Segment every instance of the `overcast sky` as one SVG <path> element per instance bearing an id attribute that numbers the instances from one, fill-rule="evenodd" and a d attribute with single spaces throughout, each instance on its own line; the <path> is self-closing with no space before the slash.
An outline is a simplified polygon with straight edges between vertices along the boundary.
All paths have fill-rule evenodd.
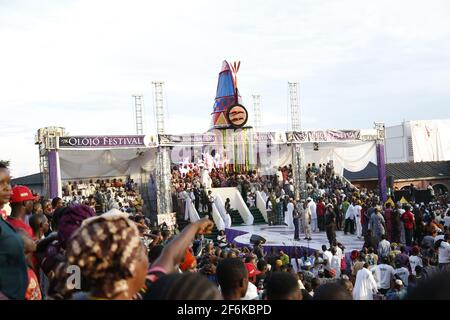
<path id="1" fill-rule="evenodd" d="M 384 121 L 387 125 L 398 124 L 405 120 L 450 118 L 450 0 L 387 0 L 367 1 L 357 0 L 237 1 L 182 1 L 104 1 L 88 0 L 18 1 L 0 0 L 0 159 L 11 160 L 13 176 L 39 172 L 38 151 L 33 138 L 39 127 L 62 126 L 72 135 L 113 134 L 135 134 L 131 94 L 143 93 L 146 110 L 145 127 L 147 133 L 154 133 L 151 81 L 164 80 L 168 114 L 167 129 L 169 133 L 203 132 L 209 128 L 218 75 L 223 60 L 241 60 L 241 68 L 238 74 L 239 87 L 246 106 L 252 112 L 252 94 L 262 94 L 263 127 L 268 130 L 284 130 L 288 128 L 288 80 L 300 82 L 300 99 L 302 111 L 302 124 L 305 129 L 332 128 L 371 128 L 374 121 Z"/>

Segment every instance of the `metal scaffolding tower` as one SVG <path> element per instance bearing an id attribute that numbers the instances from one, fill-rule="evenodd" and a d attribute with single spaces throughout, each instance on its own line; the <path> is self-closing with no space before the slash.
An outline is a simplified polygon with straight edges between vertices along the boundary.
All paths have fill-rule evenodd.
<path id="1" fill-rule="evenodd" d="M 143 112 L 143 95 L 139 94 L 137 94 L 132 96 L 134 99 L 135 122 L 136 132 L 137 135 L 142 135 L 144 130 L 143 129 L 143 117 L 144 119 Z"/>
<path id="2" fill-rule="evenodd" d="M 291 117 L 292 131 L 301 131 L 300 110 L 298 94 L 298 82 L 288 82 L 289 92 L 290 103 L 291 113 Z"/>
<path id="3" fill-rule="evenodd" d="M 306 173 L 305 158 L 304 149 L 301 144 L 292 144 L 292 160 L 293 174 L 295 189 L 295 195 L 296 199 L 305 199 L 307 195 L 306 194 Z M 300 106 L 299 104 L 298 89 L 298 82 L 288 82 L 289 93 L 289 97 L 291 113 L 291 125 L 292 131 L 296 132 L 301 131 Z"/>
<path id="4" fill-rule="evenodd" d="M 252 95 L 253 100 L 254 116 L 254 130 L 258 132 L 259 131 L 260 131 L 262 123 L 261 114 L 261 96 L 259 95 Z"/>
<path id="5" fill-rule="evenodd" d="M 65 128 L 61 127 L 47 127 L 43 128 L 39 128 L 35 137 L 35 145 L 38 145 L 39 149 L 40 171 L 42 173 L 43 179 L 44 192 L 42 196 L 49 198 L 50 196 L 49 166 L 48 165 L 48 155 L 50 150 L 56 150 L 58 146 L 57 142 L 58 138 L 66 136 Z"/>
<path id="6" fill-rule="evenodd" d="M 170 164 L 170 157 L 168 147 L 158 147 L 156 174 L 155 173 L 156 180 L 156 186 L 157 214 L 166 214 L 172 212 L 172 204 L 170 178 L 171 177 Z M 164 82 L 160 81 L 153 81 L 154 114 L 155 118 L 157 133 L 159 135 L 165 133 L 165 118 L 164 97 L 163 88 Z"/>
<path id="7" fill-rule="evenodd" d="M 154 108 L 155 120 L 156 122 L 157 134 L 164 134 L 165 132 L 165 122 L 164 101 L 163 88 L 164 82 L 162 81 L 156 81 L 152 82 L 153 86 Z"/>

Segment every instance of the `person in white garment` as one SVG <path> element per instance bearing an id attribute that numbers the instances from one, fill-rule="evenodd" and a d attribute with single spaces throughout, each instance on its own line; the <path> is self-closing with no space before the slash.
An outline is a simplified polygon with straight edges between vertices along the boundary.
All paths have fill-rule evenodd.
<path id="1" fill-rule="evenodd" d="M 190 189 L 189 196 L 191 200 L 192 203 L 194 203 L 196 199 L 193 189 Z"/>
<path id="2" fill-rule="evenodd" d="M 400 243 L 406 243 L 405 232 L 404 223 L 402 219 L 400 219 Z M 399 215 L 401 218 L 406 211 L 402 208 L 402 205 L 399 201 L 397 204 L 397 209 L 396 209 Z"/>
<path id="3" fill-rule="evenodd" d="M 311 235 L 311 212 L 310 210 L 307 202 L 304 202 L 302 208 L 301 212 L 301 216 L 302 224 L 305 235 L 305 240 L 312 240 Z"/>
<path id="4" fill-rule="evenodd" d="M 389 256 L 391 252 L 391 243 L 386 239 L 386 235 L 384 233 L 381 237 L 382 240 L 379 242 L 378 247 L 378 256 L 381 258 L 385 257 L 389 257 Z"/>
<path id="5" fill-rule="evenodd" d="M 337 253 L 336 247 L 332 247 L 331 250 L 332 257 L 331 258 L 330 267 L 335 271 L 336 275 L 336 279 L 339 279 L 341 275 L 341 260 Z"/>
<path id="6" fill-rule="evenodd" d="M 190 200 L 190 219 L 192 222 L 192 218 L 191 218 L 194 214 L 194 211 L 196 211 L 195 207 L 194 203 L 195 204 L 196 197 L 193 189 L 190 189 L 189 196 Z"/>
<path id="7" fill-rule="evenodd" d="M 312 232 L 317 232 L 318 225 L 317 222 L 316 203 L 311 199 L 313 198 L 309 197 L 308 196 L 307 200 L 311 215 L 311 226 Z"/>
<path id="8" fill-rule="evenodd" d="M 183 191 L 182 193 L 183 199 L 185 202 L 185 215 L 184 219 L 187 221 L 188 221 L 190 217 L 191 203 L 191 199 L 189 193 L 187 191 Z"/>
<path id="9" fill-rule="evenodd" d="M 374 267 L 374 271 L 376 275 L 376 279 L 378 291 L 384 295 L 391 288 L 391 284 L 395 279 L 395 272 L 394 268 L 390 265 L 388 264 L 389 260 L 387 257 L 383 257 L 385 258 L 382 258 L 382 263 Z"/>
<path id="10" fill-rule="evenodd" d="M 354 212 L 354 201 L 352 201 L 349 206 L 345 214 L 345 220 L 344 233 L 346 236 L 349 230 L 351 234 L 354 234 L 354 221 L 355 217 Z"/>
<path id="11" fill-rule="evenodd" d="M 356 230 L 356 234 L 358 239 L 361 239 L 362 235 L 362 231 L 361 214 L 362 208 L 360 204 L 360 201 L 357 201 L 355 206 L 354 207 L 354 211 Z"/>
<path id="12" fill-rule="evenodd" d="M 81 191 L 81 195 L 84 196 L 86 196 L 86 192 L 87 186 L 88 185 L 84 184 L 84 182 L 80 180 L 78 186 L 78 190 Z"/>
<path id="13" fill-rule="evenodd" d="M 359 270 L 356 276 L 355 284 L 353 290 L 353 300 L 373 300 L 373 295 L 377 293 L 377 284 L 374 278 L 372 272 L 368 269 L 368 265 L 369 264 L 365 263 L 362 269 Z"/>
<path id="14" fill-rule="evenodd" d="M 411 251 L 411 254 L 409 258 L 410 265 L 411 269 L 411 273 L 412 275 L 416 275 L 416 266 L 421 266 L 419 267 L 423 268 L 423 262 L 421 257 L 419 257 L 420 250 L 418 246 L 414 246 Z"/>
<path id="15" fill-rule="evenodd" d="M 450 238 L 449 233 L 446 233 L 442 239 L 443 240 L 436 239 L 435 242 L 435 246 L 438 246 L 438 255 L 439 269 L 442 271 L 450 271 Z"/>
<path id="16" fill-rule="evenodd" d="M 345 248 L 342 244 L 338 243 L 335 240 L 333 243 L 334 248 L 335 246 L 337 257 L 338 255 L 339 261 L 341 261 L 343 257 L 344 259 L 344 255 L 343 251 L 340 246 L 342 246 L 345 250 Z"/>
<path id="17" fill-rule="evenodd" d="M 322 257 L 325 263 L 325 260 L 328 267 L 329 265 L 330 267 L 332 259 L 333 255 L 331 251 L 327 249 L 326 245 L 322 245 Z"/>
<path id="18" fill-rule="evenodd" d="M 402 266 L 400 261 L 396 261 L 395 263 L 395 267 L 394 274 L 396 279 L 400 279 L 406 287 L 407 285 L 408 287 L 409 274 L 410 276 L 409 270 L 405 267 Z"/>
<path id="19" fill-rule="evenodd" d="M 291 197 L 287 205 L 287 211 L 285 215 L 284 223 L 287 224 L 288 228 L 293 229 L 294 229 L 293 217 L 294 207 L 293 200 Z"/>
<path id="20" fill-rule="evenodd" d="M 212 181 L 212 180 L 209 174 L 208 170 L 203 168 L 201 171 L 201 184 L 207 189 L 211 189 Z"/>

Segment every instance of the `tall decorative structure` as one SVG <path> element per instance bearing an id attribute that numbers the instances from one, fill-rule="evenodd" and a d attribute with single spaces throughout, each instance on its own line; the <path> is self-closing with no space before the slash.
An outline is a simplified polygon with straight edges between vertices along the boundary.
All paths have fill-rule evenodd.
<path id="1" fill-rule="evenodd" d="M 377 131 L 376 149 L 377 157 L 378 179 L 378 186 L 380 197 L 383 202 L 387 201 L 387 189 L 386 172 L 385 149 L 384 143 L 385 137 L 385 123 L 375 123 L 375 128 Z"/>
<path id="2" fill-rule="evenodd" d="M 253 100 L 254 120 L 254 129 L 256 132 L 260 131 L 262 123 L 261 116 L 261 95 L 252 95 Z"/>
<path id="3" fill-rule="evenodd" d="M 296 131 L 300 131 L 301 129 L 300 114 L 300 110 L 298 94 L 298 82 L 288 82 L 289 92 L 289 97 L 291 113 L 291 130 L 295 132 Z"/>
<path id="4" fill-rule="evenodd" d="M 230 65 L 227 61 L 223 61 L 221 70 L 219 76 L 214 106 L 212 116 L 212 124 L 211 129 L 241 128 L 247 123 L 248 117 L 248 112 L 242 104 L 242 100 L 237 85 L 237 77 L 236 75 L 240 67 L 240 62 L 235 62 Z"/>
<path id="5" fill-rule="evenodd" d="M 61 197 L 62 193 L 60 182 L 61 181 L 58 150 L 58 138 L 66 135 L 65 128 L 59 127 L 46 127 L 38 129 L 35 139 L 35 144 L 39 146 L 40 171 L 43 177 L 44 190 L 45 194 L 42 196 L 49 198 Z"/>
<path id="6" fill-rule="evenodd" d="M 296 199 L 305 198 L 306 196 L 306 173 L 304 149 L 301 144 L 293 143 L 292 146 L 292 161 L 293 175 L 295 190 L 295 195 Z M 291 116 L 291 131 L 296 132 L 301 131 L 300 107 L 299 103 L 298 90 L 298 82 L 288 82 L 289 96 Z"/>
<path id="7" fill-rule="evenodd" d="M 156 124 L 157 134 L 164 134 L 165 132 L 165 120 L 164 101 L 164 97 L 163 90 L 164 82 L 160 81 L 155 81 L 151 83 L 153 84 L 154 109 L 154 112 Z"/>
<path id="8" fill-rule="evenodd" d="M 138 135 L 142 135 L 143 133 L 143 95 L 139 94 L 137 94 L 132 96 L 134 99 L 135 122 L 136 134 Z"/>
<path id="9" fill-rule="evenodd" d="M 171 175 L 170 164 L 171 166 L 169 151 L 166 147 L 158 147 L 157 157 L 156 174 L 155 174 L 157 190 L 157 214 L 166 214 L 172 212 L 172 205 L 170 179 Z M 154 109 L 156 127 L 158 136 L 164 134 L 165 134 L 165 116 L 164 101 L 163 88 L 164 82 L 158 81 L 154 81 L 153 83 Z"/>

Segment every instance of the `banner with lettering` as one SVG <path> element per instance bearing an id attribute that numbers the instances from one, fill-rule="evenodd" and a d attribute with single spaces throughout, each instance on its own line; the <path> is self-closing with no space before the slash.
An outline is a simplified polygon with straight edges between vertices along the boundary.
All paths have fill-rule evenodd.
<path id="1" fill-rule="evenodd" d="M 246 139 L 249 143 L 266 143 L 279 144 L 287 142 L 285 132 L 253 132 L 245 128 L 241 129 L 229 129 L 213 130 L 204 134 L 187 134 L 179 135 L 159 134 L 159 144 L 163 146 L 173 146 L 180 145 L 178 146 L 213 145 L 230 145 L 234 144 L 235 140 L 245 135 Z"/>
<path id="2" fill-rule="evenodd" d="M 211 144 L 216 142 L 216 134 L 205 133 L 207 134 L 185 134 L 179 135 L 159 134 L 159 144 L 163 146 L 166 145 L 200 145 Z"/>
<path id="3" fill-rule="evenodd" d="M 63 149 L 64 148 L 130 148 L 149 147 L 157 145 L 157 141 L 156 136 L 148 135 L 147 136 L 141 135 L 131 135 L 127 136 L 75 136 L 59 137 L 59 148 Z"/>
<path id="4" fill-rule="evenodd" d="M 316 131 L 311 131 L 291 132 L 287 133 L 287 140 L 291 142 L 332 142 L 353 141 L 360 140 L 361 136 L 360 130 L 318 130 Z"/>

